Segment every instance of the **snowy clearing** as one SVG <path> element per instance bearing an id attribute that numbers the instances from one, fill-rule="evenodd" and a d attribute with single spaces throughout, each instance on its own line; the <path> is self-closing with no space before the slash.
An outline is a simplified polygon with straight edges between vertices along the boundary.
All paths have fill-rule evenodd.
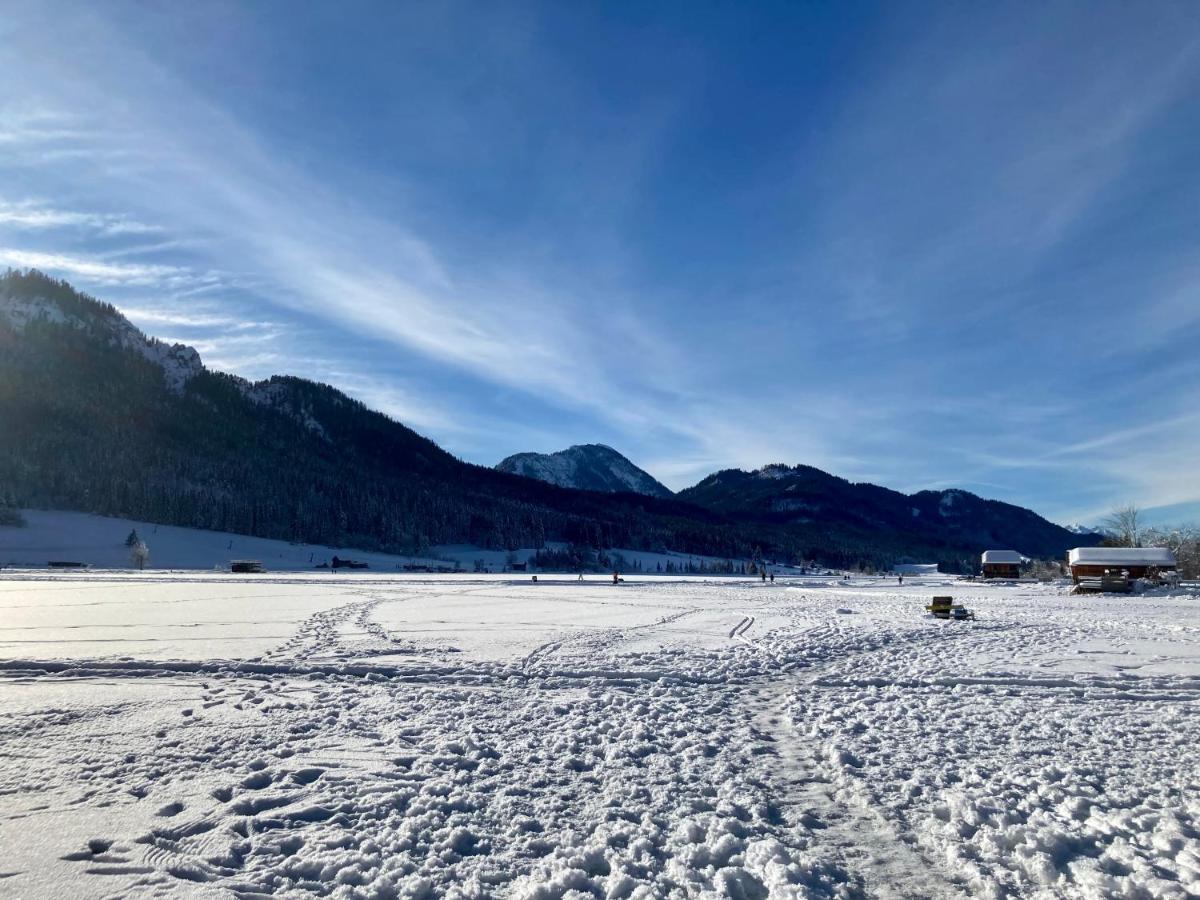
<path id="1" fill-rule="evenodd" d="M 97 569 L 131 569 L 131 548 L 124 543 L 132 530 L 149 546 L 148 570 L 229 570 L 231 560 L 244 558 L 260 561 L 268 573 L 311 571 L 337 557 L 367 564 L 371 572 L 393 573 L 403 571 L 405 565 L 429 566 L 433 570 L 473 572 L 478 563 L 488 572 L 504 572 L 507 562 L 530 563 L 538 550 L 524 547 L 511 552 L 461 544 L 431 547 L 428 556 L 406 556 L 248 536 L 241 534 L 164 525 L 77 512 L 22 509 L 25 527 L 0 527 L 0 567 L 46 568 L 48 561 L 72 561 Z M 615 548 L 610 552 L 622 561 L 622 570 L 638 565 L 647 572 L 670 565 L 680 570 L 690 562 L 696 570 L 726 560 L 685 553 L 639 551 Z M 542 549 L 563 550 L 568 544 L 550 541 Z"/>
<path id="2" fill-rule="evenodd" d="M 806 897 L 1183 897 L 1200 895 L 1200 600 L 1194 592 L 1129 597 L 1069 596 L 1058 586 L 891 581 L 632 579 L 617 587 L 601 578 L 445 576 L 7 571 L 0 578 L 0 895 L 23 897 Z M 934 592 L 976 609 L 977 622 L 935 621 L 923 611 Z"/>

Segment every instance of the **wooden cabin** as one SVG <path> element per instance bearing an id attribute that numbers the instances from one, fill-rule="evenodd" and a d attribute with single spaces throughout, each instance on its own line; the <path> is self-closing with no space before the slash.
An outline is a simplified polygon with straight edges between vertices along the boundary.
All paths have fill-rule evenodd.
<path id="1" fill-rule="evenodd" d="M 1019 553 L 1012 550 L 988 550 L 983 553 L 981 558 L 982 574 L 985 579 L 1016 579 L 1020 577 L 1021 566 L 1028 560 Z"/>
<path id="2" fill-rule="evenodd" d="M 1071 549 L 1068 554 L 1068 562 L 1074 583 L 1078 584 L 1082 578 L 1102 578 L 1106 576 L 1123 576 L 1131 579 L 1160 577 L 1162 573 L 1176 570 L 1177 562 L 1174 552 L 1167 548 L 1090 547 Z"/>

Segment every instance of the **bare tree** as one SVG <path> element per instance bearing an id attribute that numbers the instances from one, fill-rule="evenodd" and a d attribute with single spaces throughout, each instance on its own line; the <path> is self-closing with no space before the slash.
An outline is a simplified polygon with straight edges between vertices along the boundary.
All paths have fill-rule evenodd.
<path id="1" fill-rule="evenodd" d="M 131 558 L 133 562 L 139 570 L 143 569 L 149 557 L 149 550 L 146 544 L 139 539 L 131 548 Z"/>
<path id="2" fill-rule="evenodd" d="M 1200 576 L 1200 529 L 1190 524 L 1165 528 L 1150 528 L 1143 531 L 1143 539 L 1148 546 L 1171 548 L 1176 557 L 1180 576 L 1185 579 L 1194 579 Z"/>
<path id="3" fill-rule="evenodd" d="M 1140 509 L 1132 504 L 1127 504 L 1114 510 L 1103 522 L 1102 526 L 1110 536 L 1110 541 L 1114 546 L 1131 547 L 1140 547 L 1142 543 L 1142 532 L 1140 522 Z"/>

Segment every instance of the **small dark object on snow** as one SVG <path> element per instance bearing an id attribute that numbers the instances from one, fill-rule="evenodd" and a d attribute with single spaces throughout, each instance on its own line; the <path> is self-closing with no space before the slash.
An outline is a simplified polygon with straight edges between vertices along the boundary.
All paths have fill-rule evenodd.
<path id="1" fill-rule="evenodd" d="M 935 618 L 960 621 L 965 620 L 975 620 L 975 613 L 962 605 L 953 603 L 953 598 L 949 596 L 935 596 L 926 608 Z"/>
<path id="2" fill-rule="evenodd" d="M 332 559 L 332 569 L 344 568 L 355 569 L 369 569 L 369 564 L 364 562 L 360 562 L 348 559 L 341 559 L 335 555 Z"/>
<path id="3" fill-rule="evenodd" d="M 51 568 L 85 568 L 89 567 L 87 563 L 72 561 L 48 561 L 47 566 Z"/>
<path id="4" fill-rule="evenodd" d="M 231 570 L 233 573 L 250 574 L 256 574 L 266 572 L 261 561 L 255 560 L 235 560 L 231 562 Z"/>

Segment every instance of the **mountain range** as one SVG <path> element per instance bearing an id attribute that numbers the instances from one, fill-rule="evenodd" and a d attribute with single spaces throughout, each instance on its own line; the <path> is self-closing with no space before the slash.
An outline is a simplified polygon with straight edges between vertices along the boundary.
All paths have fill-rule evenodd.
<path id="1" fill-rule="evenodd" d="M 955 490 L 906 495 L 873 485 L 855 484 L 806 466 L 769 466 L 754 472 L 722 471 L 675 495 L 608 446 L 583 444 L 555 454 L 517 454 L 493 469 L 458 460 L 430 440 L 325 384 L 283 375 L 256 382 L 207 369 L 194 349 L 149 338 L 111 307 L 37 271 L 8 271 L 0 281 L 0 504 L 69 509 L 276 538 L 404 552 L 422 552 L 437 544 L 468 543 L 490 548 L 541 547 L 548 541 L 566 541 L 575 562 L 586 560 L 590 548 L 668 549 L 722 557 L 762 555 L 784 561 L 817 560 L 832 565 L 885 565 L 905 557 L 968 569 L 981 549 L 1005 546 L 1033 556 L 1054 557 L 1090 540 L 1049 523 L 1029 510 Z"/>

